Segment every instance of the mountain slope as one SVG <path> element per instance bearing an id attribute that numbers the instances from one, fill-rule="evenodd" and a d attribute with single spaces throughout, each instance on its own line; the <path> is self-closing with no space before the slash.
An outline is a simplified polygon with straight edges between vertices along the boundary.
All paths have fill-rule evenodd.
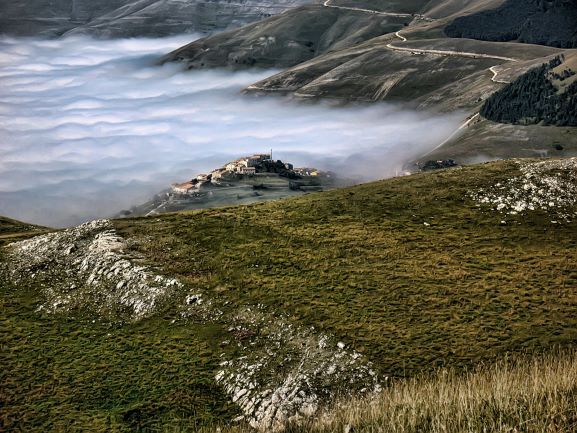
<path id="1" fill-rule="evenodd" d="M 271 16 L 292 7 L 311 2 L 307 0 L 282 0 L 278 1 L 262 0 L 207 1 L 203 0 L 103 0 L 90 1 L 86 0 L 36 0 L 28 1 L 19 0 L 0 4 L 0 33 L 21 36 L 32 36 L 89 35 L 99 37 L 155 37 L 186 33 L 213 32 L 239 26 Z"/>
<path id="2" fill-rule="evenodd" d="M 517 41 L 525 43 L 540 44 L 564 48 L 577 48 L 577 3 L 572 0 L 507 0 L 502 5 L 495 9 L 483 11 L 475 14 L 459 17 L 445 28 L 445 33 L 451 37 L 478 39 L 490 41 Z"/>
<path id="3" fill-rule="evenodd" d="M 25 223 L 8 218 L 0 216 L 0 247 L 8 243 L 13 242 L 34 236 L 47 232 L 49 229 Z"/>
<path id="4" fill-rule="evenodd" d="M 162 61 L 168 62 L 173 61 L 181 62 L 191 69 L 202 68 L 224 67 L 239 69 L 255 66 L 265 68 L 281 68 L 293 66 L 326 52 L 346 48 L 367 40 L 402 28 L 406 18 L 398 17 L 384 17 L 357 11 L 344 10 L 319 6 L 303 6 L 260 22 L 237 29 L 198 40 L 167 55 Z"/>
<path id="5" fill-rule="evenodd" d="M 537 68 L 533 69 L 520 77 L 502 90 L 492 95 L 485 103 L 480 112 L 485 118 L 502 123 L 525 124 L 536 124 L 542 122 L 546 125 L 567 126 L 577 126 L 577 63 L 577 54 L 567 60 L 563 57 L 557 57 Z"/>
<path id="6" fill-rule="evenodd" d="M 397 2 L 370 2 L 362 0 L 331 0 L 319 6 L 290 11 L 282 15 L 250 26 L 198 41 L 169 54 L 162 60 L 181 62 L 190 68 L 226 67 L 236 69 L 252 67 L 271 67 L 289 68 L 246 88 L 247 93 L 289 94 L 301 98 L 325 98 L 360 102 L 394 101 L 420 109 L 439 111 L 452 111 L 459 109 L 469 113 L 462 126 L 443 146 L 444 150 L 435 149 L 430 155 L 440 154 L 463 163 L 507 156 L 529 156 L 559 154 L 558 143 L 563 142 L 562 155 L 573 155 L 577 135 L 574 130 L 561 130 L 537 126 L 529 130 L 520 125 L 504 128 L 478 118 L 478 112 L 489 97 L 530 70 L 560 55 L 573 58 L 575 50 L 518 42 L 499 42 L 447 37 L 444 30 L 458 19 L 472 17 L 504 7 L 510 9 L 510 2 L 501 0 L 452 0 Z M 389 33 L 371 38 L 371 32 L 354 33 L 319 50 L 314 44 L 323 37 L 327 17 L 339 12 L 339 20 L 352 18 L 387 22 Z M 455 156 L 444 151 L 454 143 L 453 150 L 459 149 Z M 543 16 L 550 16 L 549 12 L 557 9 L 547 6 Z M 569 28 L 561 26 L 559 35 Z M 508 14 L 505 24 L 512 25 Z M 404 27 L 393 32 L 395 25 Z"/>
<path id="7" fill-rule="evenodd" d="M 442 366 L 463 369 L 510 354 L 577 344 L 576 275 L 576 160 L 554 161 L 509 161 L 399 178 L 295 199 L 250 206 L 97 223 L 0 250 L 3 263 L 12 272 L 0 274 L 5 347 L 3 384 L 5 428 L 38 431 L 72 424 L 79 430 L 98 427 L 122 430 L 168 427 L 182 431 L 201 431 L 203 425 L 227 424 L 241 412 L 226 401 L 237 401 L 248 421 L 261 413 L 248 403 L 261 390 L 297 389 L 296 394 L 277 394 L 268 404 L 290 401 L 293 406 L 281 406 L 289 415 L 311 403 L 310 395 L 318 396 L 317 409 L 332 399 L 318 390 L 350 384 L 347 374 L 358 372 L 364 381 L 370 364 L 377 378 L 415 375 Z M 99 294 L 126 302 L 140 296 L 117 282 L 136 265 L 134 276 L 156 284 L 174 278 L 182 284 L 171 287 L 171 295 L 138 319 L 127 309 L 97 301 Z M 336 359 L 355 360 L 356 364 L 341 364 L 329 369 Z M 298 366 L 307 374 L 288 379 Z M 289 388 L 276 388 L 278 379 Z"/>

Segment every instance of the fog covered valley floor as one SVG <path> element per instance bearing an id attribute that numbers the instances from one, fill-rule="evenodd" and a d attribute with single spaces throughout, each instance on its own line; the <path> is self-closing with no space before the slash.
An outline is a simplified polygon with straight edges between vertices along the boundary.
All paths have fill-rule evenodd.
<path id="1" fill-rule="evenodd" d="M 155 65 L 161 56 L 191 40 L 191 35 L 161 39 L 136 39 L 101 41 L 79 38 L 44 40 L 3 38 L 0 42 L 0 78 L 3 84 L 0 91 L 0 214 L 37 224 L 63 227 L 110 215 L 144 202 L 170 184 L 213 169 L 240 156 L 274 149 L 277 155 L 298 165 L 343 171 L 347 177 L 357 177 L 364 180 L 384 178 L 395 174 L 407 161 L 426 152 L 444 140 L 458 127 L 462 114 L 440 116 L 422 112 L 406 111 L 392 105 L 333 107 L 326 103 L 304 104 L 281 98 L 254 98 L 241 95 L 240 91 L 252 83 L 271 75 L 275 71 L 255 70 L 233 73 L 224 70 L 185 72 L 177 65 Z"/>

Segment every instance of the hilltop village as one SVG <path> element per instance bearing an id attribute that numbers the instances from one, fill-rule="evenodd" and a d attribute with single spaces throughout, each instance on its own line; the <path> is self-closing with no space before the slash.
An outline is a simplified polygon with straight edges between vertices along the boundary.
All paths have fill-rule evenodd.
<path id="1" fill-rule="evenodd" d="M 322 171 L 314 168 L 295 168 L 293 164 L 273 159 L 271 153 L 246 156 L 227 163 L 207 174 L 201 174 L 183 183 L 172 184 L 170 188 L 158 194 L 150 201 L 120 213 L 118 217 L 139 216 L 148 216 L 166 212 L 248 204 L 296 196 L 311 192 L 319 192 L 327 189 L 344 186 L 351 183 L 338 178 L 331 172 Z"/>
<path id="2" fill-rule="evenodd" d="M 294 168 L 293 164 L 287 163 L 280 160 L 272 160 L 272 152 L 268 154 L 256 154 L 238 159 L 227 163 L 222 167 L 214 170 L 209 174 L 200 174 L 194 178 L 184 183 L 176 183 L 170 186 L 172 193 L 179 195 L 193 195 L 206 188 L 222 186 L 230 186 L 231 182 L 235 183 L 244 180 L 253 181 L 255 189 L 267 189 L 266 180 L 270 179 L 271 175 L 288 179 L 290 190 L 301 190 L 307 192 L 323 190 L 323 184 L 332 177 L 332 173 L 322 171 L 312 168 Z M 266 183 L 258 184 L 258 180 L 262 180 Z"/>

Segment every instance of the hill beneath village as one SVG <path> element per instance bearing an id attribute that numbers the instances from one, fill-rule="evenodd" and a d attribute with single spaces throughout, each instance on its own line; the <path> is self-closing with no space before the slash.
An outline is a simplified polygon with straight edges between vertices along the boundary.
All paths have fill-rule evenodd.
<path id="1" fill-rule="evenodd" d="M 378 392 L 388 377 L 396 383 L 442 367 L 454 367 L 458 371 L 518 353 L 533 353 L 576 345 L 576 284 L 577 184 L 575 159 L 507 161 L 409 176 L 286 200 L 249 206 L 160 215 L 149 218 L 96 222 L 3 248 L 1 294 L 4 350 L 2 375 L 4 428 L 39 432 L 73 425 L 75 429 L 117 430 L 171 428 L 182 431 L 210 431 L 239 417 L 264 430 L 295 415 L 307 416 L 344 393 Z M 559 384 L 554 402 L 571 401 L 572 390 Z M 17 234 L 20 224 L 2 219 L 0 227 Z M 503 416 L 508 409 L 495 407 L 482 422 Z M 523 410 L 506 414 L 511 425 L 519 425 Z"/>

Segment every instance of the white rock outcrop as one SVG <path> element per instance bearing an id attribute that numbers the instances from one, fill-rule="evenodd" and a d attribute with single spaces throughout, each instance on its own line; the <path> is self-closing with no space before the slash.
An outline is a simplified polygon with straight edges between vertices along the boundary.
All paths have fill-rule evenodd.
<path id="1" fill-rule="evenodd" d="M 137 321 L 153 315 L 162 304 L 170 302 L 177 307 L 173 323 L 177 321 L 209 323 L 228 323 L 230 336 L 222 345 L 236 344 L 235 351 L 222 354 L 220 367 L 215 379 L 223 388 L 233 402 L 241 408 L 245 419 L 255 428 L 263 432 L 282 431 L 288 423 L 299 421 L 316 414 L 339 397 L 357 394 L 369 394 L 380 390 L 378 375 L 366 358 L 330 335 L 292 323 L 289 318 L 270 311 L 262 305 L 256 307 L 248 306 L 226 313 L 220 300 L 195 291 L 188 292 L 178 280 L 159 275 L 149 268 L 135 263 L 136 256 L 128 252 L 127 241 L 118 235 L 109 220 L 99 220 L 66 230 L 40 236 L 8 245 L 5 271 L 9 279 L 17 286 L 39 287 L 42 300 L 39 309 L 49 313 L 86 312 L 93 318 L 118 321 Z"/>
<path id="2" fill-rule="evenodd" d="M 380 391 L 380 386 L 377 374 L 365 357 L 353 350 L 346 349 L 344 344 L 325 334 L 315 332 L 315 330 L 294 325 L 284 318 L 274 317 L 257 310 L 248 310 L 237 317 L 238 325 L 233 331 L 243 330 L 248 334 L 255 333 L 252 339 L 239 342 L 240 356 L 234 359 L 223 361 L 216 378 L 235 403 L 241 407 L 246 419 L 252 427 L 265 432 L 283 430 L 287 423 L 296 422 L 316 414 L 320 408 L 340 397 L 356 394 L 366 394 Z"/>
<path id="3" fill-rule="evenodd" d="M 115 231 L 109 220 L 98 220 L 73 228 L 8 245 L 8 274 L 14 283 L 36 283 L 41 287 L 44 300 L 40 308 L 49 312 L 63 312 L 73 310 L 87 310 L 103 316 L 131 320 L 139 320 L 153 313 L 158 303 L 171 295 L 175 288 L 179 288 L 183 285 L 175 279 L 164 277 L 156 274 L 145 266 L 136 265 L 131 257 L 125 252 L 126 243 Z"/>

